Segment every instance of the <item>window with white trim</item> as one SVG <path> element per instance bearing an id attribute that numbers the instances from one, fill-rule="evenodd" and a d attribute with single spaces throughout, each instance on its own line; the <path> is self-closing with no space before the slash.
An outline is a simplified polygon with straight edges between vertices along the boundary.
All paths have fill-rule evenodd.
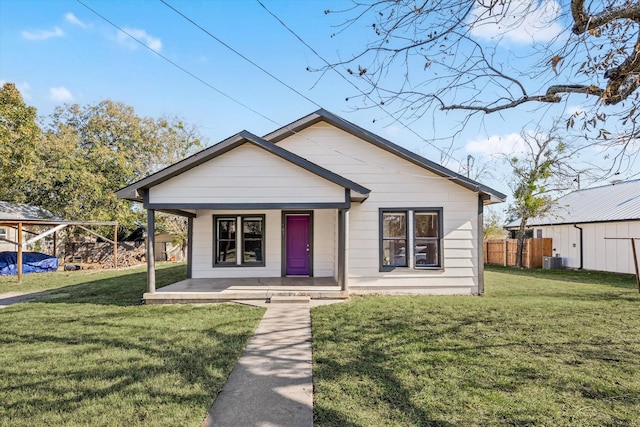
<path id="1" fill-rule="evenodd" d="M 417 208 L 413 209 L 380 209 L 380 271 L 388 271 L 398 268 L 429 269 L 442 268 L 442 208 Z"/>
<path id="2" fill-rule="evenodd" d="M 6 239 L 7 237 L 7 228 L 3 227 L 0 227 L 0 238 L 2 238 Z"/>
<path id="3" fill-rule="evenodd" d="M 214 215 L 213 219 L 214 233 L 214 267 L 251 266 L 264 266 L 264 241 L 265 215 L 222 215 L 218 216 Z"/>

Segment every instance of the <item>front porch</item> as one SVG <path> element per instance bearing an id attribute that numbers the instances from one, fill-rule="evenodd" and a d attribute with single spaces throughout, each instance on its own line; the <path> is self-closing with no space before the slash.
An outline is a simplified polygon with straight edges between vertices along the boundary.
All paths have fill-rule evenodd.
<path id="1" fill-rule="evenodd" d="M 187 279 L 158 289 L 154 292 L 148 292 L 143 295 L 143 299 L 146 304 L 188 303 L 215 303 L 239 300 L 265 300 L 275 297 L 308 297 L 312 299 L 348 299 L 348 293 L 342 289 L 333 277 L 269 277 L 267 278 L 209 278 Z"/>

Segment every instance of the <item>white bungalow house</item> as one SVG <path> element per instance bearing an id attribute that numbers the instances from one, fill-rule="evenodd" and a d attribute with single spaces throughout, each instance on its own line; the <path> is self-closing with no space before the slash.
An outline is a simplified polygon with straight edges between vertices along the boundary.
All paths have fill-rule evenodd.
<path id="1" fill-rule="evenodd" d="M 187 285 L 180 288 L 205 293 L 208 285 L 225 283 L 238 285 L 281 284 L 295 290 L 296 284 L 326 285 L 344 295 L 374 293 L 439 294 L 479 294 L 483 292 L 482 216 L 483 206 L 504 201 L 505 195 L 430 161 L 324 110 L 319 110 L 261 138 L 244 131 L 126 187 L 116 192 L 119 198 L 142 202 L 148 213 L 148 228 L 154 229 L 154 211 L 164 211 L 189 217 Z M 156 292 L 153 257 L 151 253 L 148 259 L 149 290 L 144 297 L 148 302 L 170 286 Z M 181 298 L 187 300 L 194 299 L 186 291 Z"/>
<path id="2" fill-rule="evenodd" d="M 622 182 L 574 191 L 558 199 L 554 210 L 548 215 L 530 220 L 528 226 L 533 229 L 533 237 L 553 238 L 553 256 L 562 257 L 563 267 L 634 274 L 635 270 L 631 238 L 635 238 L 636 251 L 640 253 L 640 180 Z M 506 226 L 511 227 L 516 225 L 516 221 Z"/>

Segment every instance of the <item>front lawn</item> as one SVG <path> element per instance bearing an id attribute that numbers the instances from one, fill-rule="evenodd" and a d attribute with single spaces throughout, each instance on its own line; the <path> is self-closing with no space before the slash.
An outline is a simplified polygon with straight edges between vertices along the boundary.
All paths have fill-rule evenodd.
<path id="1" fill-rule="evenodd" d="M 0 425 L 23 426 L 139 426 L 143 425 L 164 426 L 200 425 L 264 313 L 262 309 L 230 304 L 197 306 L 190 305 L 150 306 L 137 305 L 145 289 L 146 275 L 141 269 L 99 272 L 77 272 L 71 276 L 70 284 L 48 293 L 41 302 L 14 305 L 0 311 Z M 184 277 L 184 265 L 173 267 L 168 265 L 157 272 L 158 287 L 174 282 Z M 38 280 L 59 279 L 58 272 L 50 275 L 28 275 Z M 39 283 L 40 289 L 57 287 Z"/>
<path id="2" fill-rule="evenodd" d="M 138 274 L 146 271 L 146 265 L 139 266 L 115 270 L 100 270 L 62 271 L 43 273 L 32 273 L 23 275 L 21 283 L 17 283 L 17 276 L 0 276 L 0 294 L 8 292 L 16 292 L 27 293 L 43 291 L 87 283 L 103 282 L 108 279 L 115 279 L 125 277 L 130 281 L 137 282 L 128 284 L 130 289 L 135 288 L 139 299 L 146 288 L 146 274 Z M 186 263 L 158 263 L 157 268 L 163 276 L 171 275 L 171 277 L 165 277 L 166 284 L 185 279 L 186 271 Z M 112 283 L 121 283 L 116 280 Z M 120 289 L 127 289 L 121 286 Z"/>
<path id="3" fill-rule="evenodd" d="M 348 303 L 314 308 L 312 312 L 314 372 L 315 426 L 478 426 L 501 425 L 594 426 L 639 426 L 640 422 L 640 301 L 633 276 L 582 272 L 531 272 L 492 268 L 486 271 L 486 295 L 482 297 L 371 297 L 354 299 Z"/>

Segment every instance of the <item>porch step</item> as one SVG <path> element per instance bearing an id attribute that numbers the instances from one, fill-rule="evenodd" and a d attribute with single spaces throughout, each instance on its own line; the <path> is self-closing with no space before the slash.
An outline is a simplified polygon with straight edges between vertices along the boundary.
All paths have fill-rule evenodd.
<path id="1" fill-rule="evenodd" d="M 291 296 L 279 295 L 275 295 L 270 298 L 270 303 L 290 303 L 309 304 L 311 299 L 310 296 Z"/>

